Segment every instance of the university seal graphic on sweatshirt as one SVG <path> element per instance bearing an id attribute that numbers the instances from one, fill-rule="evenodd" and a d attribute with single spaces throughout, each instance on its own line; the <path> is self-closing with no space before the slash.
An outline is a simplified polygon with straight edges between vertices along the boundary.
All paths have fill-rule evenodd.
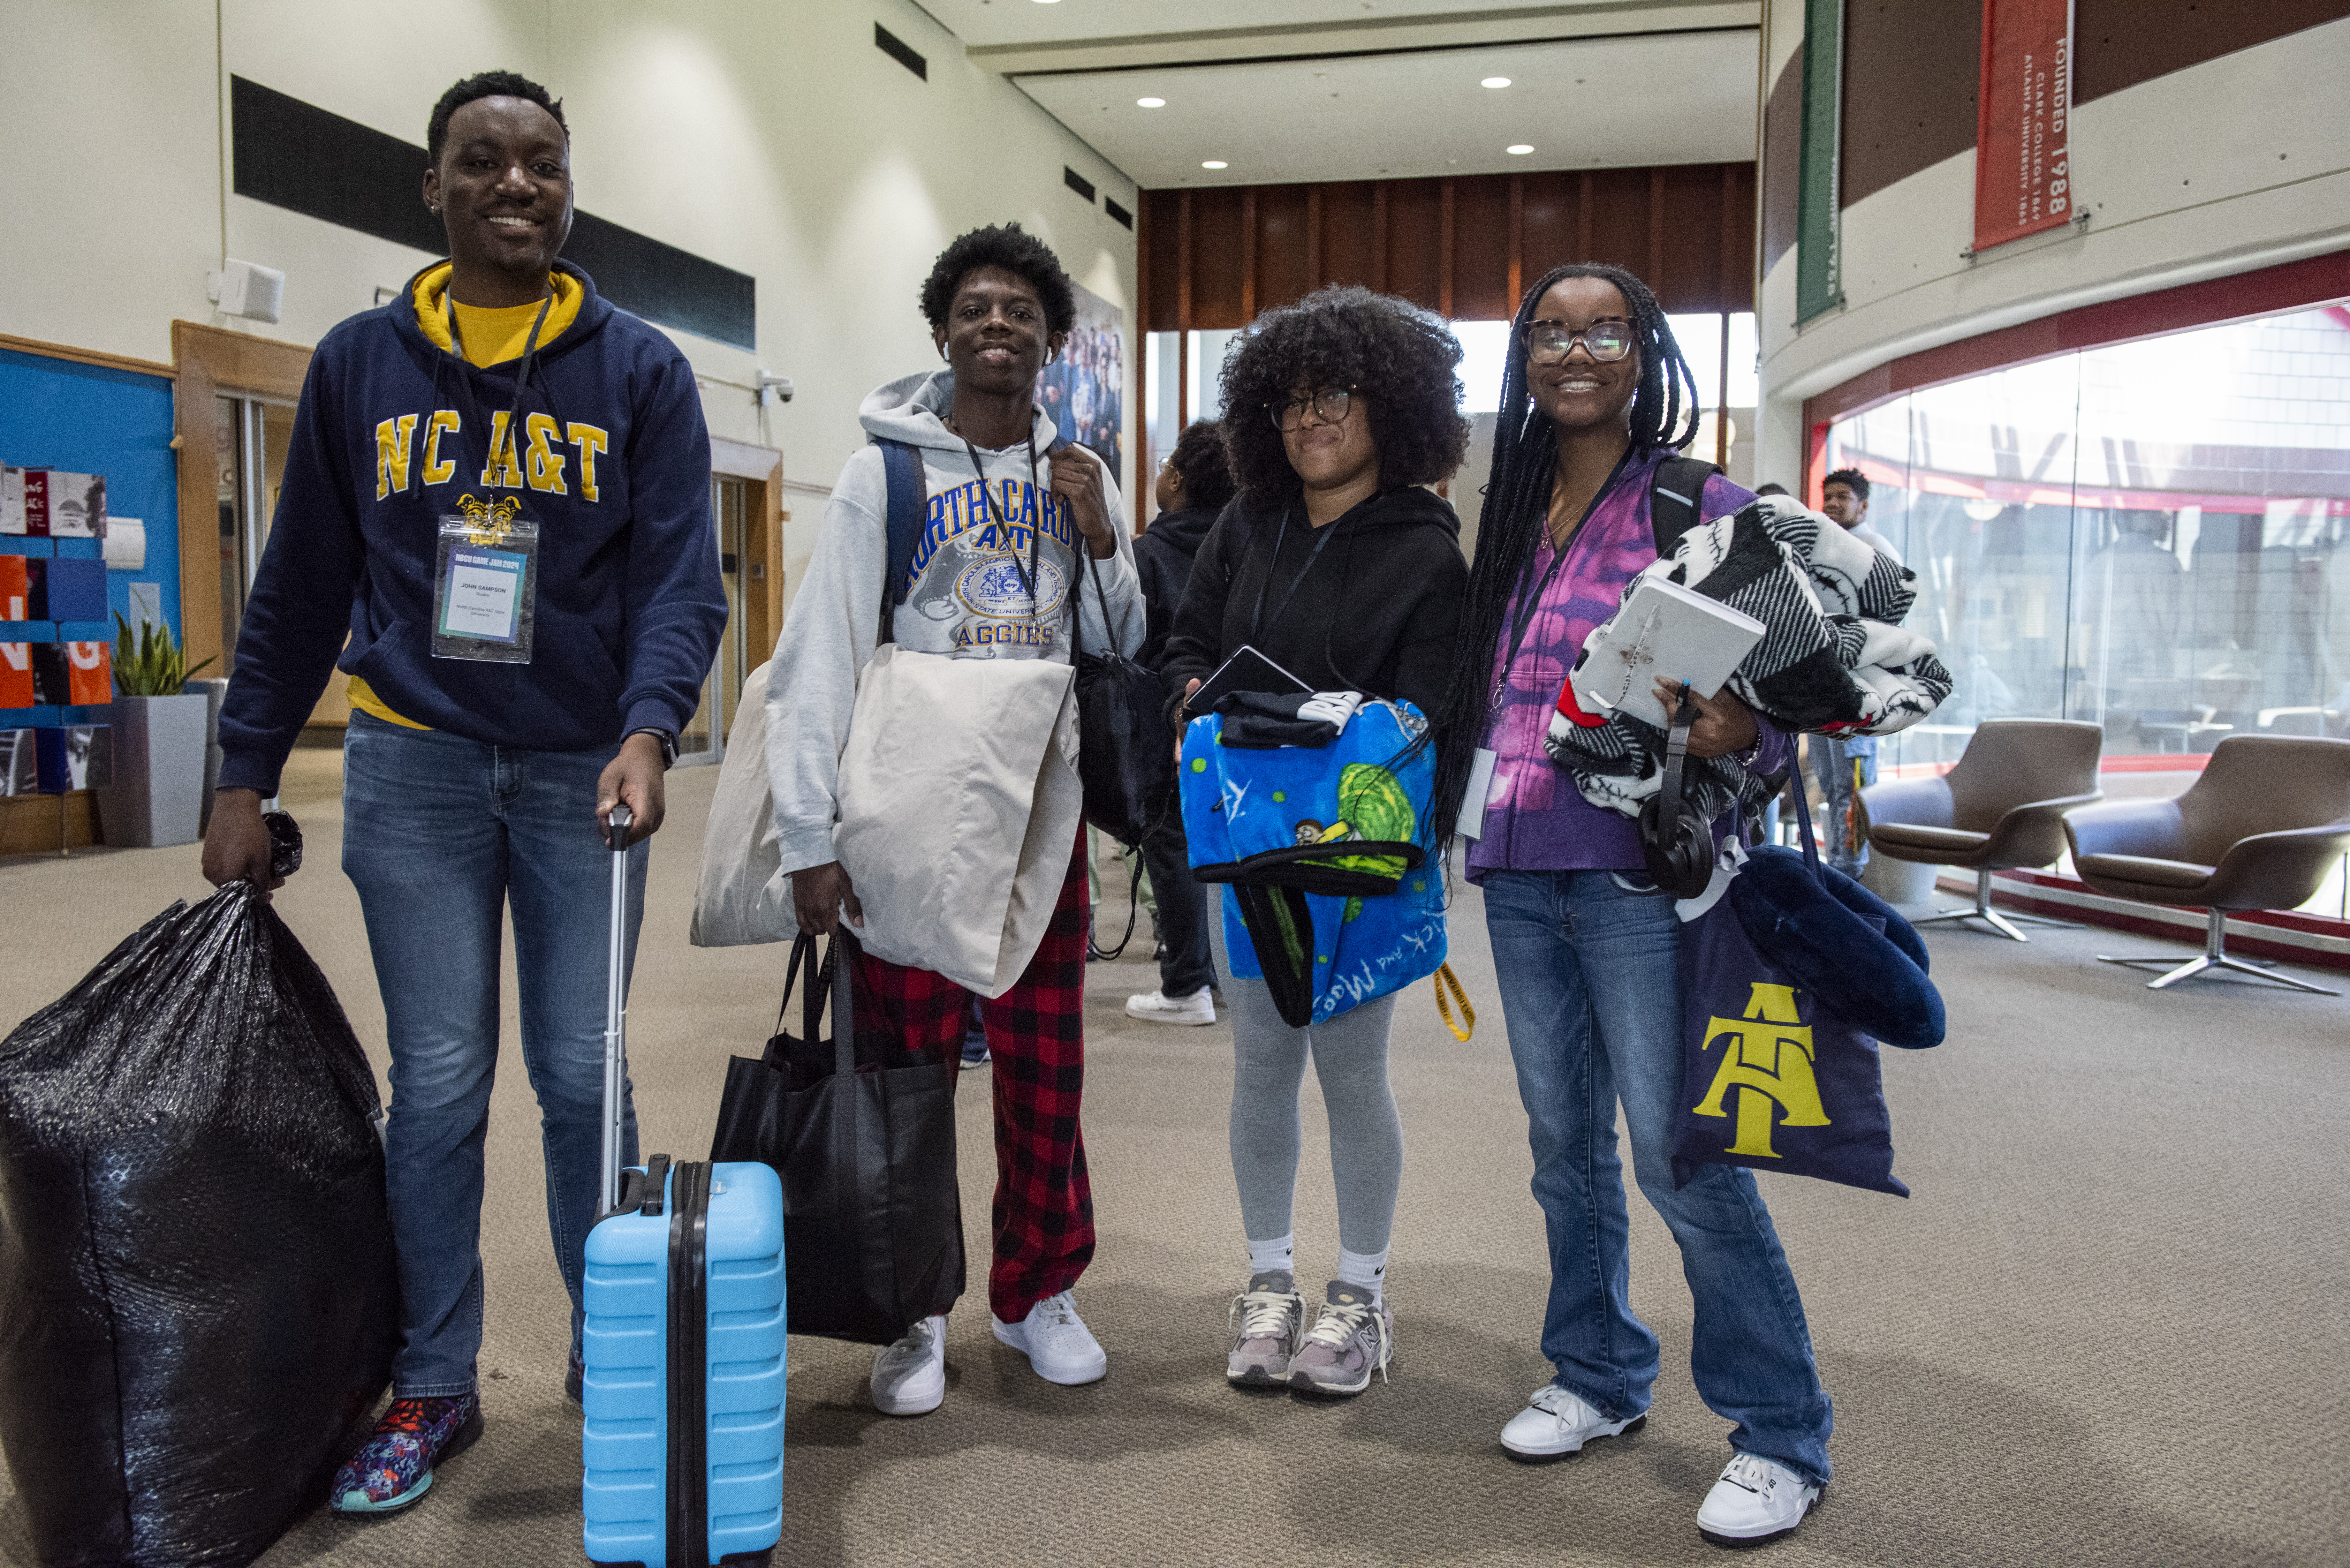
<path id="1" fill-rule="evenodd" d="M 958 658 L 1070 659 L 1113 647 L 1130 656 L 1140 648 L 1146 626 L 1128 526 L 1114 476 L 1102 473 L 1103 501 L 1118 550 L 1097 563 L 1098 597 L 1070 513 L 1048 490 L 1051 462 L 1099 463 L 1090 452 L 1072 447 L 1055 460 L 1045 455 L 1058 433 L 1048 415 L 1034 415 L 1035 472 L 1027 445 L 979 452 L 975 470 L 970 448 L 942 422 L 954 400 L 952 372 L 941 369 L 887 383 L 865 398 L 859 421 L 869 434 L 916 447 L 925 479 L 925 524 L 891 621 L 892 639 L 910 650 Z M 776 647 L 770 680 L 769 760 L 785 870 L 831 862 L 837 767 L 861 672 L 875 649 L 886 560 L 888 498 L 881 449 L 869 444 L 851 454 L 827 505 L 822 531 Z"/>

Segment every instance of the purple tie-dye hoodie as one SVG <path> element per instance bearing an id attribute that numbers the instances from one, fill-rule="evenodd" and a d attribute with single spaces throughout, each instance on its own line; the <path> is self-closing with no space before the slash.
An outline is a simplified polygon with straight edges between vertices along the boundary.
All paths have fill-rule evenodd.
<path id="1" fill-rule="evenodd" d="M 1630 457 L 1567 546 L 1566 558 L 1542 596 L 1490 720 L 1484 745 L 1498 754 L 1481 836 L 1471 845 L 1466 864 L 1472 883 L 1492 870 L 1640 870 L 1644 864 L 1635 821 L 1586 802 L 1568 774 L 1551 761 L 1543 744 L 1565 677 L 1592 629 L 1614 614 L 1631 577 L 1657 557 L 1648 503 L 1654 472 L 1669 452 L 1659 449 Z M 1545 531 L 1513 597 L 1500 643 L 1492 651 L 1494 678 L 1500 678 L 1511 628 L 1521 612 L 1520 597 L 1545 579 L 1555 557 Z M 1704 486 L 1700 519 L 1725 516 L 1753 499 L 1752 493 L 1717 474 Z M 1788 742 L 1765 722 L 1760 765 L 1767 770 L 1784 766 Z"/>

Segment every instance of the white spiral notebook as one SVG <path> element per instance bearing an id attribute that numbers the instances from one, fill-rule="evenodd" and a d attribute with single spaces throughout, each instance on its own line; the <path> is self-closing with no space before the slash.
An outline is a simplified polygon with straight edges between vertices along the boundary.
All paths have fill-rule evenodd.
<path id="1" fill-rule="evenodd" d="M 1766 631 L 1764 623 L 1659 575 L 1639 579 L 1616 617 L 1586 644 L 1586 657 L 1568 678 L 1580 705 L 1590 714 L 1608 714 L 1617 711 L 1660 729 L 1669 728 L 1670 714 L 1654 695 L 1657 679 L 1687 683 L 1700 696 L 1714 697 Z"/>

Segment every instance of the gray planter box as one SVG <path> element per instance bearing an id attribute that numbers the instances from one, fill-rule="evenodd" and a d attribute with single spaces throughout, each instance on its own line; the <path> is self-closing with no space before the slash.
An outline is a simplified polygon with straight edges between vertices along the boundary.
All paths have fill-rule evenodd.
<path id="1" fill-rule="evenodd" d="M 110 704 L 109 722 L 113 727 L 113 784 L 97 791 L 105 841 L 110 846 L 164 846 L 195 844 L 202 833 L 208 699 L 196 693 L 165 697 L 123 697 Z"/>
<path id="2" fill-rule="evenodd" d="M 189 680 L 183 683 L 183 693 L 192 695 L 201 693 L 207 698 L 204 763 L 200 810 L 200 831 L 207 831 L 214 802 L 214 794 L 224 755 L 218 739 L 219 715 L 228 683 L 225 678 Z"/>

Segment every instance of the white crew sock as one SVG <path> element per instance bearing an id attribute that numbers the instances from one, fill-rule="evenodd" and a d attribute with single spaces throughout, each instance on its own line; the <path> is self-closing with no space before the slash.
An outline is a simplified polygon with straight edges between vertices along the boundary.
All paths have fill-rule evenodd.
<path id="1" fill-rule="evenodd" d="M 1375 1304 L 1383 1303 L 1385 1272 L 1391 1248 L 1371 1254 L 1353 1252 L 1341 1247 L 1336 1277 L 1339 1282 L 1371 1291 Z"/>
<path id="2" fill-rule="evenodd" d="M 1251 1276 L 1270 1272 L 1281 1272 L 1295 1276 L 1295 1245 L 1294 1232 L 1271 1241 L 1248 1240 Z"/>

